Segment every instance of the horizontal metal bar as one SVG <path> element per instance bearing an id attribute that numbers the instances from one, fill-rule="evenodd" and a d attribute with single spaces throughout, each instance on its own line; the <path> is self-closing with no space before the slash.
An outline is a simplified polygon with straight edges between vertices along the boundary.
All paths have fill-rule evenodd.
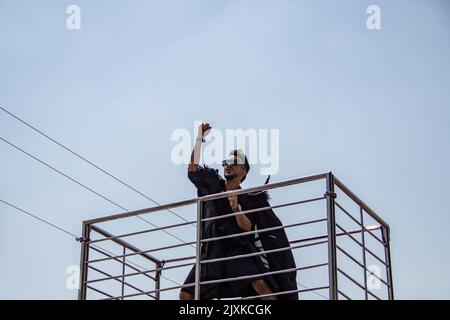
<path id="1" fill-rule="evenodd" d="M 168 267 L 158 268 L 146 271 L 142 271 L 123 275 L 119 275 L 116 277 L 130 276 L 134 276 L 142 274 L 165 270 L 175 268 L 189 266 L 194 265 L 194 263 L 188 263 L 186 264 L 179 265 Z M 318 240 L 327 239 L 327 235 L 322 235 L 320 236 L 312 237 L 293 240 L 290 241 L 290 244 L 300 243 Z M 162 262 L 166 264 L 181 260 L 186 260 L 189 258 L 194 260 L 195 256 L 191 256 L 189 257 L 180 258 L 176 259 L 162 260 Z M 109 280 L 109 278 L 105 278 L 101 279 L 98 279 L 86 281 L 86 283 L 95 282 L 106 280 Z M 348 231 L 351 234 L 361 232 L 360 228 Z M 337 236 L 341 236 L 346 235 L 345 233 L 337 233 Z M 380 228 L 379 226 L 367 227 L 376 229 Z M 326 244 L 326 241 L 322 242 Z"/>
<path id="2" fill-rule="evenodd" d="M 389 227 L 389 225 L 380 217 L 366 204 L 358 197 L 346 186 L 345 186 L 338 178 L 334 177 L 335 185 L 339 187 L 344 193 L 360 206 L 375 220 L 379 223 L 385 227 Z"/>
<path id="3" fill-rule="evenodd" d="M 113 239 L 113 241 L 120 245 L 125 247 L 130 250 L 134 252 L 139 252 L 140 250 L 134 246 L 120 239 Z M 113 235 L 105 230 L 97 226 L 92 225 L 94 226 L 91 226 L 91 230 L 96 232 L 106 237 L 113 237 Z M 145 253 L 144 252 L 141 256 L 147 259 L 156 264 L 159 264 L 161 261 L 155 257 L 152 256 Z"/>
<path id="4" fill-rule="evenodd" d="M 327 221 L 327 218 L 322 218 L 324 219 L 320 219 L 304 222 L 292 224 L 281 226 L 271 227 L 269 228 L 259 229 L 252 231 L 242 232 L 219 237 L 207 238 L 200 241 L 203 243 L 231 238 L 250 235 L 255 234 L 259 234 L 267 232 L 272 231 L 283 229 L 286 229 L 292 227 L 306 225 L 321 222 Z"/>
<path id="5" fill-rule="evenodd" d="M 108 258 L 91 260 L 86 262 L 87 263 L 95 263 L 105 261 L 112 259 L 125 257 L 134 256 L 142 253 L 158 251 L 159 250 L 163 250 L 170 249 L 183 246 L 191 245 L 196 243 L 195 241 L 184 244 L 180 244 L 164 247 L 159 248 L 140 251 L 136 253 L 132 253 L 124 255 L 119 255 L 112 257 Z M 290 244 L 293 244 L 301 242 L 305 242 L 323 239 L 327 239 L 328 235 L 321 235 L 321 236 L 299 239 L 291 241 L 290 240 Z M 357 229 L 353 230 L 347 232 L 351 234 L 357 233 L 359 233 L 362 231 L 360 229 Z M 380 228 L 379 226 L 373 226 L 369 227 L 366 227 L 372 230 L 376 230 Z M 346 235 L 346 233 L 337 233 L 337 236 L 341 236 Z"/>
<path id="6" fill-rule="evenodd" d="M 163 263 L 166 264 L 176 262 L 182 261 L 195 259 L 197 257 L 195 256 L 184 256 L 186 257 L 175 258 L 171 259 L 163 260 Z"/>
<path id="7" fill-rule="evenodd" d="M 105 281 L 117 278 L 121 278 L 135 276 L 146 274 L 151 272 L 162 271 L 166 270 L 179 268 L 193 265 L 196 263 L 187 263 L 185 264 L 177 265 L 168 267 L 156 268 L 156 269 L 141 271 L 142 272 L 128 273 L 126 274 L 102 278 L 93 279 L 93 280 L 84 281 L 84 283 L 93 283 L 98 282 Z"/>
<path id="8" fill-rule="evenodd" d="M 114 298 L 113 296 L 98 289 L 88 285 L 89 286 L 85 286 L 91 290 L 95 291 L 99 293 L 109 297 L 115 300 L 119 299 L 118 298 Z"/>
<path id="9" fill-rule="evenodd" d="M 157 248 L 135 252 L 128 254 L 123 255 L 119 255 L 109 258 L 98 259 L 87 261 L 85 262 L 88 263 L 95 263 L 112 259 L 139 255 L 143 253 L 153 252 L 158 251 L 175 248 L 185 246 L 189 246 L 197 243 L 194 241 L 192 242 L 184 243 L 163 247 Z"/>
<path id="10" fill-rule="evenodd" d="M 137 291 L 142 293 L 144 291 L 124 281 L 119 279 L 120 278 L 112 278 L 112 276 L 106 272 L 92 266 L 89 266 L 87 267 L 93 270 L 109 277 L 111 277 L 111 280 L 115 280 Z M 147 295 L 156 300 L 156 297 L 149 294 Z"/>
<path id="11" fill-rule="evenodd" d="M 111 236 L 99 239 L 89 241 L 86 243 L 91 244 L 96 243 L 104 241 L 117 239 L 132 236 L 158 231 L 187 225 L 192 224 L 197 222 L 195 221 L 189 221 L 187 222 L 155 228 L 139 231 L 115 236 Z"/>
<path id="12" fill-rule="evenodd" d="M 339 268 L 337 268 L 339 272 L 355 284 L 364 291 L 366 291 L 364 287 L 364 286 L 361 285 L 358 281 L 354 279 L 346 273 Z"/>
<path id="13" fill-rule="evenodd" d="M 157 292 L 173 290 L 178 289 L 195 286 L 195 283 L 191 283 L 193 284 L 189 284 L 178 286 L 149 291 L 148 292 L 131 294 L 123 296 L 113 297 L 110 298 L 105 300 L 111 300 L 113 299 L 134 297 L 142 295 L 149 293 L 153 293 Z M 316 288 L 311 288 L 304 290 L 300 290 L 304 292 L 309 291 L 320 290 L 322 287 L 320 288 L 314 289 Z M 309 269 L 315 267 L 313 266 L 307 266 L 309 267 L 295 268 L 296 269 Z M 292 269 L 287 269 L 285 270 L 281 270 L 279 271 L 288 272 L 294 272 L 292 271 L 294 270 L 290 271 Z M 324 266 L 328 265 L 328 263 L 325 263 L 321 264 L 316 266 Z M 255 275 L 255 277 L 265 276 L 263 275 L 265 274 L 258 274 L 260 275 Z M 201 282 L 201 284 L 207 284 L 210 282 L 208 281 L 204 281 L 206 282 Z M 281 272 L 275 271 L 275 272 L 279 273 L 283 273 Z M 323 286 L 324 289 L 328 287 L 324 287 Z"/>
<path id="14" fill-rule="evenodd" d="M 339 268 L 338 267 L 338 271 L 347 278 L 359 287 L 365 292 L 366 292 L 371 295 L 375 298 L 379 300 L 381 300 L 380 298 L 368 290 L 366 291 L 364 287 L 341 269 Z"/>
<path id="15" fill-rule="evenodd" d="M 345 209 L 336 201 L 335 204 L 350 218 L 357 224 L 370 234 L 373 237 L 384 246 L 388 245 L 384 242 L 384 241 L 380 239 L 369 230 L 368 230 L 356 219 Z"/>
<path id="16" fill-rule="evenodd" d="M 90 225 L 112 221 L 141 215 L 161 211 L 173 209 L 179 207 L 195 204 L 196 202 L 196 198 L 194 199 L 189 199 L 171 203 L 143 209 L 132 211 L 111 215 L 92 219 L 83 221 L 83 223 Z"/>
<path id="17" fill-rule="evenodd" d="M 348 236 L 356 243 L 369 253 L 375 258 L 380 261 L 383 265 L 387 266 L 387 264 L 380 258 L 370 250 L 367 248 L 350 234 L 343 228 L 337 223 L 335 223 L 336 226 Z"/>
<path id="18" fill-rule="evenodd" d="M 341 291 L 339 290 L 338 290 L 338 293 L 345 297 L 347 300 L 353 300 Z"/>
<path id="19" fill-rule="evenodd" d="M 278 188 L 302 183 L 325 179 L 328 173 L 322 173 L 320 174 L 292 179 L 276 182 L 261 185 L 244 189 L 240 189 L 226 192 L 217 193 L 209 195 L 199 198 L 202 202 L 240 195 L 243 194 L 265 190 L 275 189 Z"/>
<path id="20" fill-rule="evenodd" d="M 143 271 L 135 273 L 126 274 L 123 276 L 133 276 L 146 273 L 154 272 L 156 271 L 188 266 L 193 265 L 195 264 L 193 263 L 187 263 L 189 264 L 184 264 L 171 267 L 158 268 L 146 271 Z M 290 244 L 300 243 L 318 240 L 323 239 L 327 239 L 327 235 L 322 235 L 320 236 L 298 239 L 290 241 Z M 349 233 L 357 233 L 362 231 L 359 229 L 354 229 L 356 230 L 351 230 L 347 232 Z M 170 260 L 162 260 L 162 262 L 167 263 L 175 262 L 172 260 L 180 260 L 178 259 L 172 259 Z M 87 281 L 87 283 L 92 282 L 106 280 L 109 278 L 104 278 L 106 279 L 92 280 Z M 191 256 L 189 257 L 181 258 L 181 260 L 186 260 L 189 258 L 194 260 L 195 256 Z M 338 233 L 337 236 L 341 236 L 346 235 L 345 233 Z M 371 228 L 379 228 L 379 226 L 374 226 L 372 227 L 368 227 Z M 322 241 L 324 242 L 316 243 L 318 244 L 325 243 L 328 241 Z M 120 275 L 116 277 L 122 277 L 122 275 Z M 119 259 L 122 256 L 118 256 Z"/>
<path id="21" fill-rule="evenodd" d="M 278 188 L 280 187 L 309 182 L 326 178 L 327 173 L 313 175 L 299 178 L 270 183 L 248 188 L 236 190 L 190 199 L 144 209 L 112 215 L 84 221 L 85 224 L 90 225 L 103 222 L 126 218 L 135 216 L 174 208 L 194 204 L 200 201 L 208 201 L 220 198 L 233 196 L 253 192 Z"/>
<path id="22" fill-rule="evenodd" d="M 176 262 L 190 260 L 192 260 L 196 258 L 195 254 L 194 256 L 188 256 L 176 258 L 164 260 L 162 261 L 163 263 L 164 264 Z"/>
<path id="23" fill-rule="evenodd" d="M 357 259 L 352 256 L 338 245 L 336 245 L 336 248 L 349 258 L 354 262 L 364 269 L 365 268 L 363 264 L 358 261 Z"/>
<path id="24" fill-rule="evenodd" d="M 382 279 L 373 272 L 365 267 L 365 266 L 356 259 L 343 249 L 340 246 L 336 245 L 337 249 L 340 251 L 350 259 L 357 264 L 367 272 L 369 273 L 385 284 L 385 285 L 389 287 L 389 284 Z"/>
<path id="25" fill-rule="evenodd" d="M 273 271 L 262 273 L 243 276 L 228 278 L 219 279 L 204 281 L 200 282 L 200 285 L 214 284 L 219 283 L 230 282 L 244 280 L 257 278 L 272 275 L 286 273 L 302 270 L 311 269 L 326 266 L 328 265 L 328 261 L 327 263 L 323 263 L 309 266 L 303 267 L 292 268 Z"/>
<path id="26" fill-rule="evenodd" d="M 303 293 L 307 292 L 314 291 L 329 289 L 329 287 L 327 286 L 322 286 L 324 287 L 319 287 L 304 289 L 296 290 L 292 290 L 280 292 L 278 292 L 270 294 L 259 295 L 241 298 L 237 298 L 236 300 L 247 300 L 266 297 L 283 295 L 293 293 Z"/>
<path id="27" fill-rule="evenodd" d="M 326 239 L 328 238 L 328 235 L 324 234 L 323 235 L 306 238 L 299 239 L 293 240 L 290 241 L 290 244 L 294 244 L 295 243 L 311 241 L 315 240 Z M 359 229 L 352 229 L 354 230 L 346 231 L 350 234 L 361 233 L 361 230 Z M 373 230 L 376 230 L 381 228 L 381 226 L 370 226 L 372 227 L 367 227 Z M 340 233 L 336 233 L 336 236 L 343 236 L 347 234 L 343 232 L 342 232 Z"/>
<path id="28" fill-rule="evenodd" d="M 124 264 L 128 267 L 136 271 L 141 271 L 141 270 L 126 262 L 125 263 L 118 258 L 115 257 L 93 246 L 90 248 L 100 253 L 108 257 L 109 257 L 108 260 L 113 259 L 118 262 L 122 264 Z M 146 274 L 145 276 L 153 280 L 154 281 L 156 281 L 156 278 Z"/>
<path id="29" fill-rule="evenodd" d="M 275 249 L 265 251 L 261 251 L 253 253 L 236 256 L 218 258 L 216 259 L 204 260 L 200 263 L 204 264 L 227 260 L 231 260 L 260 255 L 267 253 L 271 253 L 289 250 L 292 249 L 302 248 L 327 243 L 327 241 L 321 241 L 305 245 L 293 246 Z M 181 258 L 173 259 L 175 261 L 188 260 L 195 259 L 195 256 L 189 256 Z M 303 239 L 296 240 L 296 242 L 302 242 L 311 241 L 307 238 Z M 90 263 L 102 261 L 106 259 L 100 259 L 94 260 L 87 262 Z M 155 269 L 148 272 L 155 271 L 160 269 Z M 116 259 L 122 256 L 116 256 Z M 165 270 L 163 268 L 159 270 Z M 140 273 L 145 273 L 144 271 Z"/>
<path id="30" fill-rule="evenodd" d="M 204 222 L 222 219 L 234 216 L 242 215 L 252 213 L 263 211 L 271 209 L 275 209 L 294 205 L 312 202 L 325 199 L 326 198 L 322 196 L 322 197 L 305 200 L 297 201 L 284 204 L 277 205 L 264 207 L 253 209 L 237 212 L 232 213 L 218 216 L 207 218 L 202 219 L 202 222 Z"/>
<path id="31" fill-rule="evenodd" d="M 121 296 L 116 297 L 112 297 L 108 299 L 103 299 L 106 300 L 111 300 L 123 298 L 127 298 L 134 297 L 142 295 L 149 293 L 153 293 L 165 291 L 169 291 L 178 289 L 190 287 L 194 287 L 195 285 L 195 283 L 191 284 L 183 285 L 171 287 L 148 291 L 143 293 L 138 293 Z"/>
<path id="32" fill-rule="evenodd" d="M 315 242 L 310 244 L 286 247 L 274 249 L 261 251 L 248 254 L 239 255 L 235 256 L 225 257 L 213 259 L 203 260 L 202 259 L 201 264 L 206 264 L 215 262 L 226 261 L 244 258 L 248 257 L 259 256 L 267 253 L 271 253 L 284 251 L 301 248 L 317 245 L 326 243 L 329 241 L 321 241 L 319 242 Z"/>

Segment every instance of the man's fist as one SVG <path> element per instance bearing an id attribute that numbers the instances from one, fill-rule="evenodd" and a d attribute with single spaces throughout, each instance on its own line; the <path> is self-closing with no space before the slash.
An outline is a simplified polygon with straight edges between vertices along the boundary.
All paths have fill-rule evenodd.
<path id="1" fill-rule="evenodd" d="M 210 124 L 208 123 L 203 123 L 199 126 L 198 131 L 198 139 L 202 139 L 203 140 L 210 132 L 212 128 Z"/>

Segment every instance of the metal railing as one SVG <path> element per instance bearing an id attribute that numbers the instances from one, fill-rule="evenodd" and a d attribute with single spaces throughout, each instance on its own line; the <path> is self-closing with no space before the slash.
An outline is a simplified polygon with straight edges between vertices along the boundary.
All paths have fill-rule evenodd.
<path id="1" fill-rule="evenodd" d="M 277 296 L 297 292 L 298 294 L 328 290 L 328 298 L 334 300 L 342 298 L 351 299 L 349 294 L 340 287 L 340 283 L 345 279 L 364 292 L 364 299 L 382 299 L 379 295 L 374 293 L 368 284 L 368 278 L 374 279 L 385 287 L 383 291 L 387 299 L 394 299 L 390 246 L 390 226 L 385 222 L 336 177 L 330 172 L 288 180 L 191 199 L 131 212 L 122 213 L 84 221 L 81 251 L 79 300 L 88 299 L 88 292 L 95 292 L 110 300 L 117 300 L 142 297 L 159 300 L 161 293 L 188 287 L 194 287 L 194 299 L 200 299 L 200 289 L 203 285 L 257 278 L 264 276 L 327 267 L 328 276 L 324 285 L 309 287 L 303 286 L 297 290 L 273 293 L 262 296 L 238 298 L 249 299 L 257 297 Z M 228 260 L 238 259 L 288 250 L 295 250 L 325 245 L 328 257 L 327 261 L 299 267 L 239 277 L 210 280 L 200 280 L 201 269 L 205 264 Z M 206 239 L 202 239 L 202 223 L 250 213 L 259 213 L 267 210 L 306 204 L 321 201 L 326 201 L 326 217 L 279 226 Z M 326 222 L 328 232 L 310 237 L 289 240 L 290 245 L 286 247 L 215 259 L 201 260 L 201 245 L 208 242 L 268 232 L 276 230 L 316 224 Z M 203 203 L 221 198 L 309 183 L 322 180 L 326 183 L 323 196 L 279 204 L 266 207 L 206 218 L 202 214 Z M 99 227 L 98 224 L 116 221 L 176 208 L 186 207 L 195 204 L 197 208 L 197 216 L 196 220 L 138 231 L 115 235 Z M 186 226 L 193 224 L 196 228 L 196 241 L 186 241 L 182 243 L 142 250 L 124 239 Z M 161 288 L 161 280 L 164 271 L 195 266 L 195 281 L 192 283 Z M 363 272 L 364 283 L 360 283 L 339 265 L 338 254 L 342 254 Z M 156 253 L 189 246 L 195 248 L 195 254 L 167 259 L 156 258 Z M 337 242 L 342 238 L 349 239 L 361 248 L 362 263 Z M 340 192 L 359 208 L 359 215 L 356 219 L 338 200 L 336 191 Z M 96 265 L 103 262 L 117 262 L 123 267 L 120 274 L 112 275 Z M 95 286 L 106 281 L 114 281 L 120 285 L 119 293 L 110 293 Z M 384 276 L 375 272 L 368 267 L 368 256 L 379 262 L 384 267 Z M 359 227 L 348 230 L 335 220 L 340 213 Z M 138 275 L 144 278 L 138 282 L 152 285 L 151 290 L 139 288 L 127 280 Z M 367 246 L 368 234 L 382 250 L 385 254 L 381 257 Z M 111 243 L 122 248 L 120 254 L 113 254 L 100 246 L 107 243 Z M 152 268 L 140 266 L 130 260 L 136 256 L 152 264 Z M 364 220 L 368 217 L 376 223 L 367 227 Z M 91 251 L 102 257 L 90 260 Z M 102 276 L 95 278 L 90 277 L 90 270 Z M 134 292 L 125 294 L 125 288 Z M 360 235 L 361 241 L 354 237 Z M 133 270 L 127 274 L 127 268 Z M 167 265 L 182 262 L 181 264 Z M 379 230 L 381 239 L 377 234 Z M 93 239 L 94 233 L 97 238 Z"/>

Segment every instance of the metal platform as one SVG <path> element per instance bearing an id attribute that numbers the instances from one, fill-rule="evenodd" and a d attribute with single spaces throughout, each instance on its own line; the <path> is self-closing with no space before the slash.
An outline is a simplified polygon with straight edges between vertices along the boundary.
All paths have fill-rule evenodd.
<path id="1" fill-rule="evenodd" d="M 390 226 L 330 172 L 314 175 L 186 200 L 141 210 L 102 217 L 83 222 L 83 236 L 81 240 L 80 282 L 79 299 L 105 299 L 112 300 L 135 299 L 162 299 L 162 292 L 178 292 L 182 287 L 191 286 L 195 287 L 195 299 L 198 299 L 201 285 L 244 279 L 242 277 L 199 281 L 199 273 L 202 266 L 208 263 L 270 253 L 275 250 L 211 260 L 199 260 L 201 243 L 217 240 L 226 237 L 236 237 L 253 234 L 257 231 L 246 232 L 210 239 L 201 239 L 201 224 L 208 220 L 217 220 L 236 215 L 273 209 L 276 213 L 283 208 L 303 206 L 313 203 L 323 205 L 322 215 L 306 220 L 299 214 L 293 218 L 297 220 L 279 227 L 258 230 L 258 234 L 281 228 L 287 230 L 324 223 L 324 232 L 304 237 L 300 231 L 290 236 L 290 246 L 275 251 L 290 250 L 295 251 L 323 247 L 326 253 L 325 260 L 302 266 L 302 261 L 296 261 L 297 268 L 284 270 L 270 271 L 267 275 L 297 270 L 300 274 L 309 270 L 326 268 L 325 273 L 316 278 L 324 283 L 313 286 L 305 286 L 301 277 L 298 281 L 299 287 L 297 291 L 302 299 L 302 294 L 325 292 L 321 296 L 332 300 L 345 299 L 394 299 L 390 247 Z M 315 197 L 273 204 L 269 207 L 240 212 L 206 219 L 202 219 L 202 203 L 220 198 L 264 190 L 278 190 L 282 192 L 287 187 L 308 185 L 312 183 L 321 183 L 322 193 Z M 195 210 L 197 218 L 178 223 L 170 223 L 158 228 L 151 216 L 182 208 L 191 212 Z M 194 284 L 184 286 L 179 282 L 173 281 L 165 275 L 179 268 L 190 268 L 196 265 L 196 280 Z M 123 222 L 138 217 L 154 227 L 142 230 L 137 229 L 122 233 L 118 227 L 113 227 L 111 223 L 120 223 L 120 227 L 124 226 Z M 196 235 L 191 241 L 187 236 L 174 235 L 177 228 L 190 228 L 181 235 Z M 168 236 L 180 240 L 179 243 L 163 245 L 163 238 Z M 339 220 L 344 218 L 356 227 L 350 229 Z M 276 292 L 269 295 L 280 296 L 290 292 Z M 146 235 L 152 236 L 151 240 L 139 239 Z M 236 297 L 236 299 L 252 299 L 256 297 Z M 147 243 L 157 244 L 148 250 Z M 245 278 L 261 277 L 260 273 Z M 176 299 L 177 294 L 168 298 Z M 351 206 L 354 210 L 350 210 L 346 206 Z M 369 226 L 367 221 L 374 222 Z"/>

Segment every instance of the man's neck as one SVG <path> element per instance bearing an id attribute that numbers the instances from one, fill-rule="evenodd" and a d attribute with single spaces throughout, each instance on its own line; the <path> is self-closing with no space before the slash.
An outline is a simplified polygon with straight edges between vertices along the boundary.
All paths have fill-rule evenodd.
<path id="1" fill-rule="evenodd" d="M 227 180 L 226 183 L 226 190 L 228 191 L 235 190 L 240 188 L 240 181 L 238 179 L 234 179 L 232 180 Z"/>

